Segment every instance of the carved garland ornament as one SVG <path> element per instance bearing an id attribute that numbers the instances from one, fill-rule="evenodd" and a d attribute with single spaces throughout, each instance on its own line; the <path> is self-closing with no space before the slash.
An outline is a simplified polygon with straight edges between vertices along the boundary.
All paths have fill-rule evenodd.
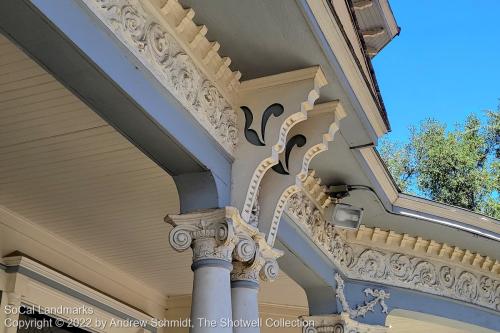
<path id="1" fill-rule="evenodd" d="M 365 301 L 364 305 L 358 305 L 354 310 L 350 307 L 344 293 L 344 282 L 338 273 L 334 276 L 337 282 L 336 294 L 342 306 L 342 312 L 338 314 L 325 315 L 319 316 L 303 316 L 300 318 L 304 321 L 303 333 L 317 333 L 322 332 L 345 333 L 386 333 L 389 328 L 385 326 L 371 325 L 358 322 L 354 318 L 363 317 L 369 312 L 374 312 L 377 304 L 380 304 L 383 313 L 388 314 L 388 309 L 385 300 L 389 298 L 390 294 L 383 290 L 379 290 L 368 288 L 364 290 L 365 295 L 374 297 L 369 301 Z"/>
<path id="2" fill-rule="evenodd" d="M 343 312 L 339 314 L 335 314 L 318 316 L 302 316 L 301 318 L 305 325 L 302 331 L 304 333 L 322 333 L 326 332 L 331 333 L 386 333 L 390 331 L 388 327 L 376 325 L 371 325 L 358 322 L 351 318 L 347 312 Z"/>
<path id="3" fill-rule="evenodd" d="M 351 309 L 349 305 L 346 297 L 344 291 L 345 285 L 343 280 L 338 273 L 335 276 L 336 283 L 337 282 L 336 295 L 340 302 L 343 310 L 342 312 L 348 313 L 350 318 L 354 319 L 358 317 L 363 317 L 369 312 L 374 312 L 376 304 L 380 304 L 381 310 L 383 314 L 388 314 L 388 308 L 385 302 L 385 300 L 390 298 L 390 294 L 384 290 L 373 289 L 369 288 L 364 289 L 365 296 L 371 296 L 374 298 L 370 301 L 365 301 L 364 305 L 358 305 L 355 309 Z"/>
<path id="4" fill-rule="evenodd" d="M 234 110 L 215 86 L 197 67 L 193 61 L 176 40 L 163 25 L 153 20 L 154 16 L 146 11 L 140 1 L 134 0 L 82 0 L 118 38 L 182 104 L 228 152 L 233 153 L 237 140 L 236 116 Z"/>
<path id="5" fill-rule="evenodd" d="M 500 310 L 500 281 L 495 274 L 488 274 L 484 272 L 472 272 L 457 264 L 398 252 L 367 245 L 353 242 L 347 242 L 341 232 L 325 221 L 321 213 L 314 204 L 302 191 L 292 196 L 287 206 L 287 212 L 315 243 L 347 277 L 357 279 L 382 283 L 416 290 L 428 293 L 452 298 L 496 310 Z"/>

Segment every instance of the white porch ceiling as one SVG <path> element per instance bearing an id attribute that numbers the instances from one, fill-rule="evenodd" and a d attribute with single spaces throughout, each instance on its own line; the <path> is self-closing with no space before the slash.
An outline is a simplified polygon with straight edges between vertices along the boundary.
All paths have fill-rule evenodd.
<path id="1" fill-rule="evenodd" d="M 179 204 L 175 185 L 169 176 L 70 92 L 5 38 L 0 37 L 0 204 L 42 227 L 122 270 L 130 273 L 150 285 L 166 293 L 189 290 L 190 284 L 184 275 L 189 274 L 189 254 L 174 254 L 168 244 L 168 227 L 163 221 L 164 214 L 178 212 Z M 35 258 L 37 253 L 27 253 Z"/>

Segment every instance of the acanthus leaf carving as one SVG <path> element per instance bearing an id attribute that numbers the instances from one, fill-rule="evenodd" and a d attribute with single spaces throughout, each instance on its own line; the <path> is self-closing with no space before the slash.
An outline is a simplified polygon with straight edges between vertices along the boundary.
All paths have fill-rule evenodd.
<path id="1" fill-rule="evenodd" d="M 460 263 L 451 260 L 444 262 L 436 258 L 408 254 L 380 247 L 375 243 L 368 241 L 357 241 L 355 236 L 351 241 L 347 236 L 347 232 L 339 230 L 325 222 L 318 212 L 316 206 L 302 190 L 291 197 L 286 208 L 287 213 L 297 224 L 330 259 L 335 266 L 346 276 L 350 278 L 407 288 L 436 295 L 443 296 L 500 311 L 500 281 L 496 273 L 479 272 L 464 268 Z"/>
<path id="2" fill-rule="evenodd" d="M 173 226 L 169 236 L 170 245 L 177 251 L 181 252 L 187 250 L 190 246 L 193 250 L 193 262 L 206 259 L 217 259 L 231 262 L 233 251 L 239 239 L 235 232 L 235 228 L 232 220 L 226 217 L 225 213 L 225 209 L 216 209 L 182 215 L 168 215 L 164 220 Z"/>
<path id="3" fill-rule="evenodd" d="M 147 11 L 145 4 L 135 0 L 82 0 L 118 38 L 160 82 L 165 88 L 177 98 L 180 102 L 229 153 L 233 155 L 238 139 L 238 131 L 236 125 L 236 115 L 231 105 L 210 79 L 202 72 L 176 39 L 161 23 L 157 22 L 152 14 Z"/>

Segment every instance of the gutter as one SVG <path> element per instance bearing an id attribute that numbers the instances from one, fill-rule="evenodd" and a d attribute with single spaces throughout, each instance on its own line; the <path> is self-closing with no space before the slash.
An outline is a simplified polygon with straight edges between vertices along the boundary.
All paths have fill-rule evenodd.
<path id="1" fill-rule="evenodd" d="M 389 132 L 391 131 L 391 126 L 383 99 L 380 90 L 373 66 L 370 58 L 367 53 L 365 42 L 361 35 L 359 25 L 354 10 L 352 0 L 344 0 L 355 29 L 354 28 L 357 38 L 361 45 L 361 50 L 364 56 L 364 61 L 369 71 L 370 79 L 372 80 L 375 91 L 373 91 L 372 86 L 367 78 L 359 60 L 350 41 L 349 40 L 333 6 L 332 0 L 327 0 L 328 4 L 337 21 L 337 23 L 341 29 L 348 44 L 352 54 L 355 59 L 359 69 L 360 70 L 373 98 L 376 102 L 381 116 Z"/>
<path id="2" fill-rule="evenodd" d="M 373 80 L 375 88 L 375 91 L 374 91 L 366 74 L 361 64 L 360 60 L 355 53 L 354 48 L 351 42 L 348 37 L 343 25 L 333 5 L 332 0 L 327 0 L 326 2 L 331 11 L 336 23 L 341 31 L 344 38 L 347 44 L 351 54 L 360 72 L 367 87 L 379 110 L 379 112 L 388 131 L 390 131 L 390 125 L 385 106 L 382 101 L 379 89 L 374 76 L 374 72 L 372 67 L 368 57 L 365 49 L 366 48 L 363 40 L 362 42 L 362 51 L 364 55 L 365 61 L 370 72 L 371 79 Z M 360 36 L 359 32 L 359 28 L 357 25 L 357 21 L 355 21 L 355 16 L 353 19 L 353 14 L 351 4 L 346 3 L 346 4 L 351 16 L 355 23 L 355 28 L 358 39 Z M 344 0 L 349 1 L 351 0 Z"/>
<path id="3" fill-rule="evenodd" d="M 442 225 L 463 231 L 499 242 L 500 242 L 500 234 L 478 227 L 465 224 L 447 218 L 439 217 L 435 215 L 397 206 L 393 203 L 388 207 L 384 200 L 382 200 L 374 189 L 368 186 L 360 185 L 349 185 L 349 191 L 360 190 L 365 190 L 374 194 L 381 205 L 386 212 L 392 215 L 402 216 L 430 222 L 435 224 Z M 405 194 L 399 193 L 398 198 Z"/>
<path id="4" fill-rule="evenodd" d="M 413 218 L 453 228 L 495 241 L 500 242 L 500 234 L 496 230 L 489 230 L 483 227 L 464 222 L 427 212 L 416 210 L 406 207 L 402 207 L 397 204 L 400 199 L 415 202 L 419 202 L 426 205 L 432 204 L 437 207 L 443 209 L 448 210 L 452 208 L 468 214 L 473 214 L 473 217 L 484 220 L 486 219 L 500 226 L 500 221 L 469 210 L 441 203 L 426 199 L 404 194 L 397 187 L 392 176 L 388 171 L 386 166 L 375 148 L 362 148 L 360 149 L 354 149 L 354 155 L 360 163 L 362 168 L 375 188 L 365 185 L 353 186 L 357 190 L 363 189 L 371 192 L 376 196 L 382 207 L 389 214 Z M 378 163 L 383 167 L 383 173 L 388 181 L 394 189 L 395 193 L 391 195 L 385 191 L 374 171 L 373 166 L 365 156 L 360 152 L 366 149 L 373 151 Z"/>

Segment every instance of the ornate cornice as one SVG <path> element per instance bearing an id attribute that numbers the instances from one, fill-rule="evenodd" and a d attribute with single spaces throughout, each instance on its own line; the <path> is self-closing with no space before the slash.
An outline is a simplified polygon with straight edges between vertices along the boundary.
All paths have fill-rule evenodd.
<path id="1" fill-rule="evenodd" d="M 497 260 L 466 249 L 460 249 L 459 247 L 437 242 L 433 240 L 427 240 L 420 237 L 397 233 L 393 231 L 380 230 L 379 228 L 367 227 L 362 224 L 358 230 L 347 230 L 343 231 L 344 237 L 348 242 L 374 246 L 378 248 L 419 256 L 432 257 L 445 262 L 452 262 L 465 268 L 483 272 L 487 274 L 500 275 L 500 262 Z"/>
<path id="2" fill-rule="evenodd" d="M 374 282 L 401 287 L 450 298 L 500 311 L 500 285 L 498 261 L 444 244 L 390 231 L 383 231 L 377 228 L 362 227 L 357 231 L 348 231 L 336 228 L 326 223 L 321 211 L 322 203 L 312 199 L 310 194 L 300 192 L 292 196 L 287 206 L 287 213 L 311 239 L 331 260 L 334 265 L 348 278 Z"/>
<path id="3" fill-rule="evenodd" d="M 127 0 L 81 0 L 113 33 L 137 58 L 166 89 L 176 97 L 180 102 L 225 149 L 228 153 L 233 154 L 237 141 L 236 115 L 232 106 L 234 95 L 239 85 L 240 72 L 233 73 L 229 68 L 230 58 L 220 58 L 217 52 L 220 45 L 216 42 L 209 42 L 205 37 L 207 30 L 205 26 L 197 26 L 192 20 L 195 12 L 191 9 L 185 9 L 175 0 L 168 0 L 164 6 L 158 10 L 149 1 Z"/>

